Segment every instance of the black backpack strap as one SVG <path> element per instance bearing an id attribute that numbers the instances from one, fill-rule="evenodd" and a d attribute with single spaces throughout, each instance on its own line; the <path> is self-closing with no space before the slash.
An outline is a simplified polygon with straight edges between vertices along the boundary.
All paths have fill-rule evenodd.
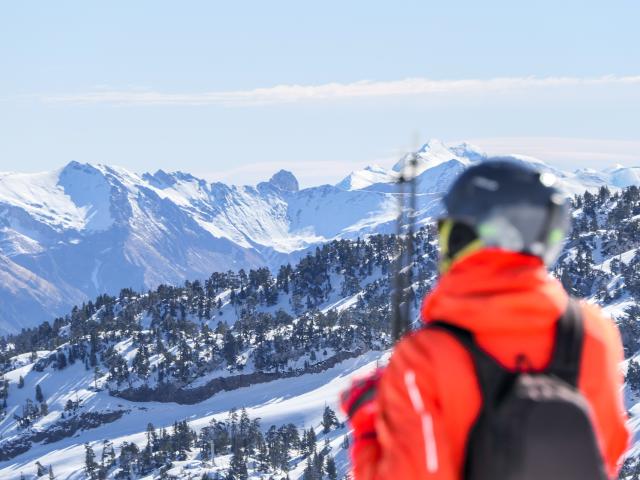
<path id="1" fill-rule="evenodd" d="M 546 371 L 576 387 L 580 368 L 584 331 L 580 306 L 577 300 L 570 298 L 565 312 L 557 322 L 555 343 L 550 363 Z M 425 328 L 436 328 L 443 329 L 456 338 L 458 342 L 462 344 L 472 357 L 485 405 L 490 408 L 492 402 L 498 399 L 503 389 L 518 373 L 507 369 L 480 347 L 476 342 L 472 332 L 443 321 L 434 321 L 427 324 Z"/>
<path id="2" fill-rule="evenodd" d="M 580 364 L 583 345 L 584 329 L 580 304 L 577 300 L 570 298 L 565 312 L 560 318 L 557 323 L 555 344 L 549 366 L 547 372 L 556 376 L 573 386 L 576 387 L 580 368 Z"/>
<path id="3" fill-rule="evenodd" d="M 491 408 L 508 382 L 514 377 L 514 373 L 504 368 L 499 362 L 480 347 L 476 342 L 473 333 L 468 330 L 458 327 L 443 321 L 435 321 L 427 324 L 425 328 L 438 328 L 446 331 L 457 339 L 457 340 L 470 354 L 473 361 L 485 408 Z"/>

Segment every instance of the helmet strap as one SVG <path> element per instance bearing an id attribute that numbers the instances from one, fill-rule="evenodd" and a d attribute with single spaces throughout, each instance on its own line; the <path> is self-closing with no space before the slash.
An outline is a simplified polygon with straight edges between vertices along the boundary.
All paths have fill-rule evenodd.
<path id="1" fill-rule="evenodd" d="M 438 223 L 439 231 L 440 259 L 439 266 L 440 273 L 446 273 L 451 267 L 453 263 L 481 249 L 485 246 L 481 239 L 477 237 L 472 228 L 464 224 L 457 222 L 452 219 L 446 219 Z"/>

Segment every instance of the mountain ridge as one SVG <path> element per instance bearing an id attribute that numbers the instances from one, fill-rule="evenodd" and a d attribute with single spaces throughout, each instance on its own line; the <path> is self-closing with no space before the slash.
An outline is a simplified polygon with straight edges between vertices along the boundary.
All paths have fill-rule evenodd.
<path id="1" fill-rule="evenodd" d="M 139 289 L 152 288 L 161 283 L 177 284 L 189 278 L 204 278 L 213 271 L 246 269 L 263 266 L 273 269 L 284 263 L 298 259 L 317 246 L 335 239 L 353 239 L 376 233 L 391 233 L 395 228 L 397 189 L 395 181 L 407 157 L 388 169 L 378 165 L 354 172 L 336 184 L 301 188 L 293 173 L 282 170 L 254 186 L 239 186 L 207 181 L 185 172 L 133 173 L 121 167 L 73 162 L 51 172 L 33 173 L 0 173 L 0 254 L 9 282 L 0 286 L 0 333 L 15 331 L 61 314 L 72 305 L 102 293 L 114 293 L 126 285 Z M 418 150 L 418 223 L 425 224 L 441 212 L 440 196 L 462 170 L 471 164 L 489 158 L 480 148 L 467 144 L 449 146 L 431 139 Z M 606 185 L 617 188 L 640 183 L 640 169 L 618 167 L 601 171 L 564 172 L 535 159 L 515 155 L 508 159 L 533 164 L 558 177 L 569 193 L 575 194 Z M 34 296 L 20 285 L 26 274 L 46 294 Z M 5 305 L 24 305 L 27 309 L 9 309 Z"/>

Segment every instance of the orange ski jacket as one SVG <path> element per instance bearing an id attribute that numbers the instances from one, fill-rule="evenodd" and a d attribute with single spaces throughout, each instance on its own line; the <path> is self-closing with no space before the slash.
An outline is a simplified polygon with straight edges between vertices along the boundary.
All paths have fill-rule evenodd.
<path id="1" fill-rule="evenodd" d="M 481 409 L 481 396 L 470 354 L 448 333 L 439 329 L 422 329 L 409 335 L 399 342 L 380 380 L 374 404 L 376 434 L 364 436 L 355 442 L 351 451 L 355 480 L 427 480 L 456 480 L 462 478 L 467 437 Z M 568 297 L 560 283 L 548 274 L 542 262 L 537 258 L 495 249 L 484 249 L 456 262 L 425 299 L 422 309 L 423 322 L 442 320 L 472 331 L 479 345 L 506 367 L 515 370 L 524 354 L 532 370 L 543 370 L 550 360 L 555 335 L 555 324 L 567 306 Z M 592 420 L 609 474 L 614 477 L 629 440 L 621 392 L 623 380 L 619 367 L 624 355 L 616 325 L 595 306 L 583 303 L 584 340 L 578 386 L 592 408 Z"/>

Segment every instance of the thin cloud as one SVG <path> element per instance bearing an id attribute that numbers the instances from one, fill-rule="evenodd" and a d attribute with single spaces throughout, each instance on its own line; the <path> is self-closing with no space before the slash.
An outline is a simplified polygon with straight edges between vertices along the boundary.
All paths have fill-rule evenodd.
<path id="1" fill-rule="evenodd" d="M 219 181 L 241 185 L 254 185 L 262 181 L 266 181 L 276 172 L 283 169 L 293 172 L 302 187 L 315 186 L 323 184 L 334 184 L 341 180 L 352 172 L 373 164 L 394 165 L 396 158 L 385 158 L 368 161 L 308 160 L 276 162 L 258 162 L 216 171 L 199 171 L 195 174 L 209 181 Z"/>
<path id="2" fill-rule="evenodd" d="M 488 154 L 493 155 L 524 154 L 537 158 L 562 168 L 573 169 L 584 167 L 599 169 L 606 168 L 618 163 L 628 166 L 640 166 L 640 140 L 602 139 L 592 138 L 538 137 L 520 137 L 486 138 L 470 138 L 470 142 L 481 146 Z"/>
<path id="3" fill-rule="evenodd" d="M 122 106 L 205 106 L 209 105 L 232 106 L 255 106 L 365 98 L 438 95 L 472 93 L 487 93 L 565 87 L 640 85 L 640 76 L 620 76 L 608 75 L 597 77 L 505 77 L 488 79 L 438 80 L 423 78 L 412 78 L 394 81 L 370 81 L 366 80 L 350 83 L 330 83 L 318 85 L 280 85 L 249 90 L 225 91 L 216 91 L 197 93 L 170 93 L 148 90 L 123 91 L 119 90 L 102 90 L 84 93 L 52 95 L 41 97 L 46 102 L 81 104 L 106 104 Z"/>

